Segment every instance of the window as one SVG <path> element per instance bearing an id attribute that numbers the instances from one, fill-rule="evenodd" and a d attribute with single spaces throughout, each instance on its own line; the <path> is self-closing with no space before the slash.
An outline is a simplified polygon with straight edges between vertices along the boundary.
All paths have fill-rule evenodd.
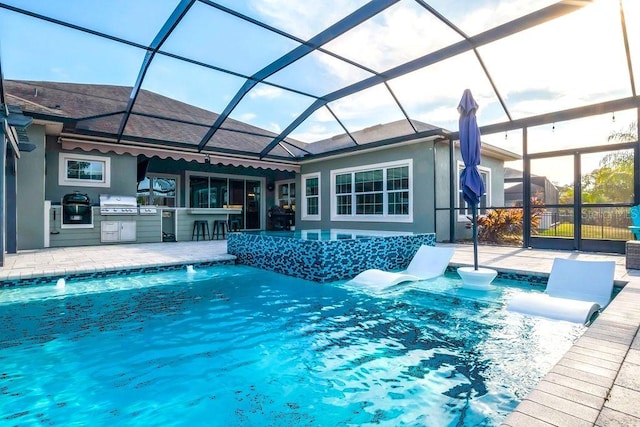
<path id="1" fill-rule="evenodd" d="M 367 221 L 412 222 L 412 203 L 410 195 L 412 192 L 410 176 L 412 175 L 412 160 L 407 160 L 367 166 L 359 168 L 336 170 L 332 171 L 332 198 L 334 202 L 332 212 L 332 220 Z"/>
<path id="2" fill-rule="evenodd" d="M 105 187 L 110 187 L 110 157 L 93 156 L 71 153 L 60 153 L 59 160 L 59 185 L 64 186 Z"/>
<path id="3" fill-rule="evenodd" d="M 277 205 L 284 209 L 290 209 L 295 212 L 296 206 L 296 200 L 295 181 L 291 180 L 292 181 L 282 181 L 276 182 L 276 189 L 277 193 L 276 195 Z"/>
<path id="4" fill-rule="evenodd" d="M 172 207 L 176 207 L 177 200 L 178 178 L 177 176 L 154 174 L 148 174 L 143 180 L 138 183 L 137 190 L 137 202 L 141 205 L 151 205 Z"/>
<path id="5" fill-rule="evenodd" d="M 479 173 L 485 185 L 486 193 L 481 197 L 477 213 L 482 214 L 486 213 L 486 208 L 491 205 L 490 195 L 491 191 L 491 169 L 482 166 L 478 166 Z M 465 167 L 463 162 L 458 161 L 458 178 L 456 184 L 458 194 L 457 207 L 459 208 L 458 221 L 461 222 L 467 222 L 472 215 L 472 210 L 466 203 L 463 198 L 460 186 L 460 176 Z"/>
<path id="6" fill-rule="evenodd" d="M 302 200 L 302 220 L 321 220 L 320 211 L 320 176 L 319 172 L 314 174 L 308 174 L 302 175 L 301 181 L 304 192 Z"/>

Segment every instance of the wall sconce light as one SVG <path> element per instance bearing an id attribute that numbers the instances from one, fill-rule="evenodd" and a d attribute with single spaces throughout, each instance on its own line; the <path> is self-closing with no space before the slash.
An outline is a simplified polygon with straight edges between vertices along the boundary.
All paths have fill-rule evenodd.
<path id="1" fill-rule="evenodd" d="M 209 154 L 206 154 L 205 156 L 204 163 L 206 164 L 210 164 L 210 158 Z"/>

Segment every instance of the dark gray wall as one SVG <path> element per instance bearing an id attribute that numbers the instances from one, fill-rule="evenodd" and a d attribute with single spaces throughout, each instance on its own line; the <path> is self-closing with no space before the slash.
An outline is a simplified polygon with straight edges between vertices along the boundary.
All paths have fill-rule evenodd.
<path id="1" fill-rule="evenodd" d="M 344 157 L 330 159 L 317 162 L 304 163 L 301 167 L 301 174 L 321 172 L 321 221 L 301 221 L 300 210 L 302 203 L 301 199 L 303 195 L 300 176 L 296 177 L 296 185 L 299 190 L 297 203 L 299 208 L 296 213 L 296 228 L 303 229 L 347 229 L 424 232 L 433 232 L 435 220 L 434 215 L 434 167 L 433 144 L 432 140 L 364 153 L 352 153 Z M 331 222 L 331 171 L 337 169 L 356 167 L 401 160 L 413 158 L 413 223 L 337 221 Z"/>
<path id="2" fill-rule="evenodd" d="M 45 127 L 37 125 L 30 125 L 27 132 L 30 142 L 36 145 L 36 149 L 30 152 L 21 152 L 17 164 L 17 249 L 21 250 L 42 248 L 44 244 L 44 216 L 45 182 L 44 178 L 45 168 Z"/>

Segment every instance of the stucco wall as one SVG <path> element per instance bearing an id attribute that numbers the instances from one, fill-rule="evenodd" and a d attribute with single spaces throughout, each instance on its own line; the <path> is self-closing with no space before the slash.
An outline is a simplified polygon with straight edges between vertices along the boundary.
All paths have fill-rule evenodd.
<path id="1" fill-rule="evenodd" d="M 425 141 L 366 153 L 354 153 L 344 157 L 328 159 L 316 162 L 302 163 L 301 175 L 320 172 L 321 219 L 317 221 L 301 221 L 301 208 L 296 213 L 296 226 L 300 229 L 329 229 L 334 228 L 387 230 L 392 231 L 435 232 L 437 241 L 448 241 L 450 236 L 450 192 L 454 191 L 454 205 L 457 201 L 456 185 L 451 190 L 449 142 Z M 379 222 L 331 221 L 331 170 L 357 167 L 405 159 L 413 159 L 413 222 L 407 223 Z M 482 156 L 481 166 L 491 169 L 491 181 L 490 186 L 491 196 L 490 205 L 495 206 L 504 206 L 504 161 L 487 156 Z M 459 221 L 457 213 L 454 212 L 456 239 L 471 238 L 471 232 L 465 228 L 468 221 Z M 456 178 L 457 162 L 462 160 L 459 150 L 455 149 L 454 154 L 454 181 Z M 301 176 L 296 179 L 298 188 L 302 189 Z M 299 199 L 303 191 L 299 191 Z M 301 200 L 297 200 L 300 207 Z"/>
<path id="2" fill-rule="evenodd" d="M 320 185 L 321 221 L 301 221 L 301 199 L 303 192 L 298 190 L 298 208 L 296 214 L 296 228 L 303 229 L 347 229 L 368 230 L 409 231 L 424 233 L 434 232 L 434 168 L 433 145 L 432 141 L 409 144 L 365 153 L 353 153 L 343 157 L 301 164 L 301 175 L 319 172 L 321 173 Z M 356 167 L 401 160 L 413 159 L 413 174 L 411 178 L 413 182 L 413 223 L 390 222 L 331 221 L 331 170 Z M 296 182 L 296 187 L 302 190 L 301 177 L 297 175 Z"/>
<path id="3" fill-rule="evenodd" d="M 186 207 L 186 192 L 187 184 L 185 180 L 186 172 L 190 171 L 207 173 L 222 174 L 232 177 L 235 175 L 247 176 L 264 177 L 267 184 L 280 180 L 294 179 L 295 173 L 268 169 L 243 168 L 231 166 L 215 165 L 210 165 L 194 162 L 189 162 L 182 160 L 177 161 L 169 159 L 152 158 L 147 169 L 148 173 L 157 173 L 178 175 L 180 177 L 179 202 L 180 207 Z M 267 209 L 275 204 L 275 195 L 274 191 L 264 187 L 262 190 L 265 198 L 265 205 Z"/>
<path id="4" fill-rule="evenodd" d="M 137 157 L 128 154 L 120 155 L 112 153 L 101 153 L 95 150 L 87 152 L 81 150 L 63 151 L 77 154 L 94 156 L 107 157 L 111 159 L 111 186 L 109 187 L 60 186 L 58 179 L 59 155 L 63 150 L 55 137 L 47 137 L 46 164 L 46 200 L 51 200 L 52 205 L 60 204 L 62 198 L 65 194 L 72 193 L 77 190 L 81 193 L 89 195 L 92 205 L 99 205 L 99 194 L 111 194 L 135 196 L 137 187 Z"/>
<path id="5" fill-rule="evenodd" d="M 45 166 L 45 127 L 37 125 L 30 125 L 27 132 L 30 142 L 36 145 L 36 149 L 30 152 L 21 152 L 17 164 L 17 196 L 16 200 L 17 206 L 17 249 L 21 250 L 42 248 L 44 244 L 44 204 L 45 184 L 44 180 Z"/>
<path id="6" fill-rule="evenodd" d="M 450 215 L 449 211 L 450 201 L 450 190 L 449 145 L 448 141 L 436 144 L 435 151 L 438 167 L 436 170 L 436 180 L 437 184 L 436 197 L 436 205 L 438 209 L 436 215 L 436 241 L 448 241 L 450 238 Z M 481 166 L 491 169 L 491 192 L 490 205 L 499 207 L 504 205 L 504 161 L 484 155 L 481 159 Z M 458 220 L 458 212 L 454 212 L 455 235 L 456 239 L 466 239 L 471 238 L 471 230 L 466 228 L 468 220 Z M 457 148 L 454 152 L 454 159 L 453 163 L 454 173 L 454 180 L 457 180 L 457 167 L 458 161 L 463 161 L 460 152 Z M 458 195 L 454 194 L 454 205 L 457 203 Z M 456 185 L 454 181 L 453 187 L 453 191 L 456 192 Z"/>

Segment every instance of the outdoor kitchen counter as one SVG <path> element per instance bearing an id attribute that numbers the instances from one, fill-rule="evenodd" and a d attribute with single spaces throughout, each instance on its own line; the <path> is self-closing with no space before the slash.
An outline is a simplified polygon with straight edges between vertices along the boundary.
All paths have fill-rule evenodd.
<path id="1" fill-rule="evenodd" d="M 242 214 L 242 208 L 186 208 L 187 213 L 194 215 L 211 215 L 220 214 L 224 215 L 233 214 Z"/>
<path id="2" fill-rule="evenodd" d="M 140 213 L 137 207 L 131 212 L 113 213 L 106 215 L 102 214 L 99 206 L 91 206 L 91 224 L 62 224 L 61 206 L 57 205 L 49 207 L 49 213 L 45 218 L 45 226 L 44 247 L 88 246 L 117 243 L 147 243 L 160 242 L 162 237 L 161 209 Z"/>
<path id="3" fill-rule="evenodd" d="M 190 208 L 151 206 L 141 206 L 135 209 L 135 213 L 127 213 L 103 215 L 99 206 L 91 206 L 92 223 L 72 226 L 62 224 L 62 217 L 61 206 L 57 205 L 49 208 L 48 222 L 45 226 L 44 247 L 78 246 L 97 245 L 116 243 L 145 243 L 162 242 L 164 233 L 171 234 L 178 241 L 191 241 L 194 228 L 194 221 L 207 221 L 211 235 L 213 231 L 214 221 L 222 221 L 226 223 L 231 219 L 242 214 L 243 210 L 239 207 L 215 208 Z M 120 236 L 117 240 L 115 235 L 116 229 L 120 230 Z"/>

